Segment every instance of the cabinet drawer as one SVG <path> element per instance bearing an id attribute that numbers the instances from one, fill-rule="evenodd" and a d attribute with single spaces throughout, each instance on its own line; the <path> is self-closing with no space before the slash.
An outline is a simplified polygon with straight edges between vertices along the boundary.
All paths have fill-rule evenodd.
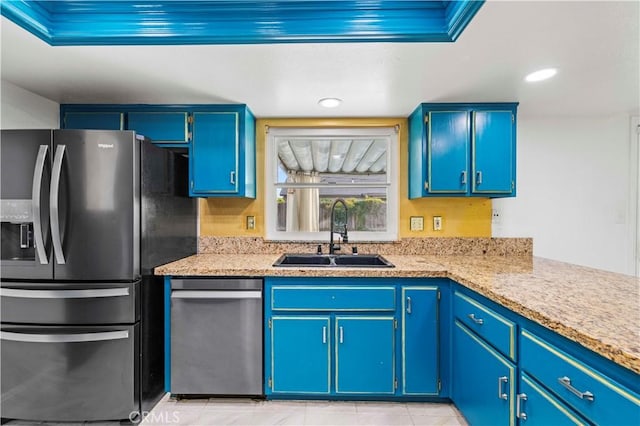
<path id="1" fill-rule="evenodd" d="M 632 424 L 637 425 L 640 418 L 640 397 L 636 394 L 625 388 L 526 330 L 522 330 L 520 338 L 520 364 L 522 369 L 535 378 L 584 416 L 596 424 L 612 424 L 619 425 Z"/>
<path id="2" fill-rule="evenodd" d="M 515 360 L 515 350 L 516 328 L 514 323 L 506 319 L 492 310 L 464 295 L 456 292 L 454 296 L 454 314 L 459 320 L 477 333 L 501 352 L 512 360 Z"/>
<path id="3" fill-rule="evenodd" d="M 589 424 L 561 402 L 533 380 L 529 378 L 526 374 L 522 374 L 520 378 L 520 392 L 517 396 L 516 411 L 516 417 L 522 419 L 520 424 L 524 421 L 527 426 L 534 426 L 538 425 L 542 426 L 553 425 L 557 426 L 568 425 L 582 425 L 586 426 Z"/>
<path id="4" fill-rule="evenodd" d="M 333 286 L 273 286 L 271 290 L 271 309 L 275 311 L 280 310 L 295 311 L 299 310 L 310 311 L 395 311 L 396 307 L 395 287 Z"/>

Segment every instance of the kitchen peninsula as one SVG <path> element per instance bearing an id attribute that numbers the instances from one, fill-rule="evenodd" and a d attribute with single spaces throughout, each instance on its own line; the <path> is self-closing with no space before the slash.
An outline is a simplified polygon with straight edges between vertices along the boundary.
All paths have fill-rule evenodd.
<path id="1" fill-rule="evenodd" d="M 395 268 L 353 268 L 331 267 L 278 268 L 272 265 L 283 252 L 310 252 L 309 245 L 283 245 L 264 243 L 255 255 L 242 254 L 242 243 L 226 253 L 202 253 L 156 268 L 157 275 L 189 277 L 265 277 L 265 316 L 274 315 L 285 319 L 286 309 L 279 311 L 273 289 L 331 286 L 395 287 L 396 294 L 400 294 L 396 316 L 403 330 L 401 339 L 404 346 L 404 323 L 412 308 L 404 300 L 411 288 L 438 288 L 439 307 L 440 335 L 438 389 L 421 394 L 434 400 L 451 398 L 472 424 L 482 422 L 483 416 L 496 414 L 466 403 L 461 384 L 456 387 L 456 365 L 469 365 L 473 360 L 459 360 L 460 354 L 473 353 L 464 339 L 470 339 L 510 368 L 505 375 L 504 410 L 505 424 L 523 414 L 528 405 L 532 412 L 541 412 L 544 401 L 551 401 L 567 418 L 583 420 L 581 416 L 598 423 L 603 420 L 602 407 L 606 405 L 607 417 L 618 411 L 616 419 L 636 421 L 640 415 L 638 376 L 640 372 L 640 349 L 638 341 L 640 282 L 633 277 L 531 256 L 531 242 L 506 239 L 500 242 L 468 239 L 473 247 L 440 249 L 443 255 L 435 255 L 432 249 L 405 250 L 396 245 L 372 245 L 361 249 L 361 253 L 375 251 L 394 264 Z M 265 320 L 265 393 L 269 399 L 282 397 L 270 380 L 276 372 L 272 371 L 269 329 L 271 319 Z M 547 383 L 540 364 L 560 363 L 572 372 L 573 386 L 568 377 L 560 376 Z M 581 392 L 578 401 L 563 400 L 565 390 L 576 396 L 581 374 L 597 396 L 589 402 L 589 391 Z M 355 398 L 338 392 L 337 384 L 324 396 L 332 399 Z M 338 334 L 338 321 L 347 317 L 328 312 L 335 322 L 335 345 L 343 336 Z M 410 397 L 401 384 L 392 396 Z M 543 403 L 535 399 L 534 392 L 543 392 Z M 398 354 L 404 364 L 397 369 L 405 372 L 404 355 Z M 467 314 L 466 309 L 474 309 L 477 314 Z M 486 365 L 478 365 L 474 371 L 481 371 Z M 469 385 L 475 384 L 474 379 L 467 379 Z M 315 309 L 315 315 L 327 307 Z M 496 381 L 491 381 L 490 389 L 494 389 Z M 267 253 L 277 247 L 284 249 Z"/>

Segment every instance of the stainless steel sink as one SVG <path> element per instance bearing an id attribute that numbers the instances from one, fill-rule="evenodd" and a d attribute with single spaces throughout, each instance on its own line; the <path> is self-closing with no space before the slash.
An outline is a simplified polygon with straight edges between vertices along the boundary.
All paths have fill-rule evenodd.
<path id="1" fill-rule="evenodd" d="M 284 254 L 272 265 L 276 267 L 344 267 L 384 268 L 395 267 L 389 261 L 380 255 L 376 254 L 331 255 L 313 254 Z"/>

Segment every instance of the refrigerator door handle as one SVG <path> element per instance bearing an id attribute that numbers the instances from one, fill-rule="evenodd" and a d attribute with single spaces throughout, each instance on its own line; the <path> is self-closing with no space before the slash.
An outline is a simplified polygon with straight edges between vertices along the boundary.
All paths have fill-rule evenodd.
<path id="1" fill-rule="evenodd" d="M 35 249 L 39 259 L 40 264 L 48 264 L 48 257 L 46 252 L 42 230 L 42 224 L 40 198 L 42 182 L 44 172 L 45 162 L 48 150 L 48 145 L 40 145 L 35 164 L 34 171 L 32 189 L 32 210 L 35 245 Z"/>
<path id="2" fill-rule="evenodd" d="M 129 338 L 129 333 L 127 329 L 122 331 L 115 331 L 92 333 L 66 334 L 42 334 L 22 333 L 10 332 L 4 331 L 0 332 L 0 339 L 2 340 L 22 342 L 43 343 L 62 343 L 85 342 L 103 341 L 112 340 L 125 339 Z"/>
<path id="3" fill-rule="evenodd" d="M 54 251 L 57 263 L 60 264 L 66 264 L 61 242 L 59 214 L 59 190 L 62 168 L 62 163 L 66 147 L 65 145 L 58 145 L 55 154 L 53 165 L 52 177 L 50 191 L 50 214 L 51 232 Z"/>
<path id="4" fill-rule="evenodd" d="M 37 299 L 60 299 L 83 298 L 93 298 L 110 297 L 129 296 L 129 288 L 97 289 L 65 290 L 34 290 L 26 289 L 0 288 L 0 296 L 7 297 Z"/>

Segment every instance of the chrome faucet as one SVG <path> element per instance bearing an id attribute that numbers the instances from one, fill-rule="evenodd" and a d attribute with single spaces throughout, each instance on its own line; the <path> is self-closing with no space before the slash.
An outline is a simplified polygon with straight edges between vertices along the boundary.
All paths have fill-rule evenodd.
<path id="1" fill-rule="evenodd" d="M 347 224 L 348 220 L 348 212 L 346 204 L 343 199 L 336 199 L 332 206 L 331 211 L 331 222 L 330 233 L 329 254 L 333 254 L 341 249 L 340 245 L 334 243 L 334 233 L 336 233 L 334 228 L 335 222 L 335 210 L 336 204 L 340 203 L 344 206 L 345 212 L 345 219 L 344 230 L 341 232 L 338 231 L 344 242 L 348 242 Z"/>

